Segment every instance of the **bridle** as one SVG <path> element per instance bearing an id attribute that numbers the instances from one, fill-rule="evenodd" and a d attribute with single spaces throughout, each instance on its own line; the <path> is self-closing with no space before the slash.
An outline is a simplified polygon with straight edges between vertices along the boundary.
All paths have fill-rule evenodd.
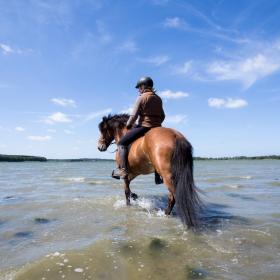
<path id="1" fill-rule="evenodd" d="M 102 137 L 102 139 L 98 141 L 102 144 L 105 144 L 107 148 L 105 149 L 108 149 L 111 145 L 116 144 L 116 141 L 113 140 L 112 142 L 108 144 L 108 142 L 105 137 Z M 118 150 L 116 148 L 116 150 L 112 152 L 108 152 L 110 153 L 114 153 Z"/>

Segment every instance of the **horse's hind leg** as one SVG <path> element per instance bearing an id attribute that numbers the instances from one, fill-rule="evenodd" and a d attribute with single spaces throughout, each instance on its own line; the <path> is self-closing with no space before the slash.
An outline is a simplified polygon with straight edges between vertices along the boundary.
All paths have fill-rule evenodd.
<path id="1" fill-rule="evenodd" d="M 165 213 L 166 215 L 170 215 L 173 208 L 175 204 L 175 199 L 173 193 L 169 192 L 168 197 L 168 207 L 165 209 Z"/>
<path id="2" fill-rule="evenodd" d="M 171 176 L 166 176 L 162 179 L 164 180 L 164 184 L 166 185 L 169 191 L 168 198 L 168 205 L 166 209 L 165 208 L 165 213 L 166 215 L 170 215 L 173 208 L 175 204 L 175 191 L 171 178 Z"/>

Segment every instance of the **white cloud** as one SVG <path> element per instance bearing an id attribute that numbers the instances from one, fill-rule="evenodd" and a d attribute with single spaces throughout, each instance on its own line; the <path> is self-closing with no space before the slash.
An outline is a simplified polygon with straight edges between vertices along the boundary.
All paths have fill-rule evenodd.
<path id="1" fill-rule="evenodd" d="M 84 122 L 90 121 L 96 118 L 101 117 L 110 113 L 111 111 L 112 113 L 112 109 L 110 108 L 106 109 L 103 110 L 90 113 L 86 116 L 84 121 L 86 121 Z"/>
<path id="2" fill-rule="evenodd" d="M 208 104 L 210 107 L 214 107 L 219 108 L 225 105 L 226 101 L 224 99 L 218 98 L 209 98 L 208 100 Z"/>
<path id="3" fill-rule="evenodd" d="M 181 28 L 185 26 L 186 24 L 184 20 L 183 20 L 178 17 L 173 17 L 171 18 L 166 18 L 164 22 L 163 21 L 163 25 L 166 27 L 173 28 Z"/>
<path id="4" fill-rule="evenodd" d="M 122 110 L 120 113 L 125 114 L 131 114 L 134 108 L 134 105 L 133 104 L 128 107 Z"/>
<path id="5" fill-rule="evenodd" d="M 162 98 L 167 99 L 176 99 L 185 98 L 189 96 L 189 93 L 183 92 L 184 91 L 179 91 L 163 90 L 165 91 L 160 91 L 159 94 Z"/>
<path id="6" fill-rule="evenodd" d="M 176 115 L 171 115 L 167 116 L 167 117 L 165 121 L 168 123 L 178 124 L 182 123 L 186 121 L 187 116 L 182 114 L 178 114 Z"/>
<path id="7" fill-rule="evenodd" d="M 159 66 L 165 63 L 171 59 L 166 55 L 159 55 L 157 56 L 149 57 L 144 59 L 140 59 L 140 61 L 147 63 L 152 64 L 156 66 Z"/>
<path id="8" fill-rule="evenodd" d="M 24 49 L 14 48 L 9 45 L 2 43 L 0 43 L 0 50 L 4 55 L 15 54 L 24 54 L 31 53 L 34 51 L 31 49 Z"/>
<path id="9" fill-rule="evenodd" d="M 75 101 L 71 99 L 59 98 L 52 98 L 51 100 L 54 104 L 59 105 L 65 107 L 76 107 L 76 103 Z"/>
<path id="10" fill-rule="evenodd" d="M 3 149 L 7 147 L 7 145 L 3 144 L 0 143 L 0 149 Z"/>
<path id="11" fill-rule="evenodd" d="M 1 43 L 0 44 L 0 49 L 1 49 L 3 54 L 5 55 L 10 54 L 15 52 L 15 51 L 11 46 Z"/>
<path id="12" fill-rule="evenodd" d="M 127 40 L 129 41 L 125 41 L 119 48 L 119 50 L 124 51 L 131 53 L 133 53 L 137 51 L 138 49 L 135 42 L 131 40 Z"/>
<path id="13" fill-rule="evenodd" d="M 256 81 L 269 75 L 275 72 L 280 69 L 280 54 L 274 55 L 263 54 L 259 53 L 259 54 L 242 59 L 237 60 L 223 61 L 218 61 L 214 62 L 209 65 L 207 70 L 209 74 L 213 76 L 217 80 L 234 80 L 242 82 L 246 89 L 253 85 Z"/>
<path id="14" fill-rule="evenodd" d="M 208 104 L 210 107 L 221 108 L 226 108 L 235 109 L 243 107 L 248 105 L 247 101 L 243 99 L 235 99 L 229 98 L 225 99 L 219 98 L 209 98 L 208 100 Z"/>
<path id="15" fill-rule="evenodd" d="M 192 60 L 187 60 L 189 61 L 185 61 L 182 66 L 178 66 L 174 69 L 175 74 L 186 75 L 191 73 L 193 64 Z"/>
<path id="16" fill-rule="evenodd" d="M 54 113 L 46 118 L 45 118 L 44 122 L 48 124 L 61 123 L 69 123 L 73 121 L 65 114 L 60 112 L 56 112 L 58 113 Z"/>
<path id="17" fill-rule="evenodd" d="M 16 131 L 21 132 L 25 131 L 26 130 L 22 127 L 19 126 L 15 128 Z"/>
<path id="18" fill-rule="evenodd" d="M 245 90 L 259 80 L 268 76 L 280 70 L 280 40 L 275 42 L 254 42 L 249 40 L 243 48 L 239 48 L 234 51 L 228 51 L 224 50 L 220 53 L 218 55 L 224 58 L 206 62 L 202 61 L 194 61 L 190 60 L 186 61 L 181 65 L 173 67 L 173 74 L 183 75 L 196 80 L 208 82 L 219 81 L 236 81 L 242 83 Z"/>
<path id="19" fill-rule="evenodd" d="M 42 142 L 51 140 L 51 136 L 28 136 L 28 139 L 34 141 Z"/>

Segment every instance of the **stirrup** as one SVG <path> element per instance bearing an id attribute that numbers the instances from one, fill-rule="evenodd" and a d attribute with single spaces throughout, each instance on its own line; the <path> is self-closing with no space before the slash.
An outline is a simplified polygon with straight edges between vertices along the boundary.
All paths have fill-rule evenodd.
<path id="1" fill-rule="evenodd" d="M 113 170 L 111 176 L 113 178 L 120 180 L 120 176 L 115 174 L 115 170 Z"/>
<path id="2" fill-rule="evenodd" d="M 121 169 L 118 168 L 112 171 L 112 175 L 110 175 L 114 178 L 119 180 L 120 179 L 127 179 L 128 177 L 128 172 L 124 169 L 123 168 Z"/>

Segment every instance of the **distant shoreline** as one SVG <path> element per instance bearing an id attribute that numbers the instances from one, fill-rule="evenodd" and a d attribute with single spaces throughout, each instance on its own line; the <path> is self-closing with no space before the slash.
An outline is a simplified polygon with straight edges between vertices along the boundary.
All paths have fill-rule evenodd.
<path id="1" fill-rule="evenodd" d="M 0 154 L 0 162 L 23 162 L 27 161 L 48 162 L 89 162 L 106 161 L 111 162 L 115 161 L 114 159 L 110 159 L 90 158 L 66 159 L 49 159 L 45 157 L 38 156 L 16 155 L 6 155 Z M 245 156 L 227 157 L 194 157 L 194 160 L 202 161 L 203 160 L 262 160 L 269 159 L 280 160 L 280 155 L 268 155 L 266 156 L 255 156 L 249 157 Z"/>
<path id="2" fill-rule="evenodd" d="M 29 161 L 33 161 L 46 162 L 47 160 L 47 158 L 38 156 L 19 155 L 6 155 L 0 154 L 0 162 L 18 162 Z"/>

